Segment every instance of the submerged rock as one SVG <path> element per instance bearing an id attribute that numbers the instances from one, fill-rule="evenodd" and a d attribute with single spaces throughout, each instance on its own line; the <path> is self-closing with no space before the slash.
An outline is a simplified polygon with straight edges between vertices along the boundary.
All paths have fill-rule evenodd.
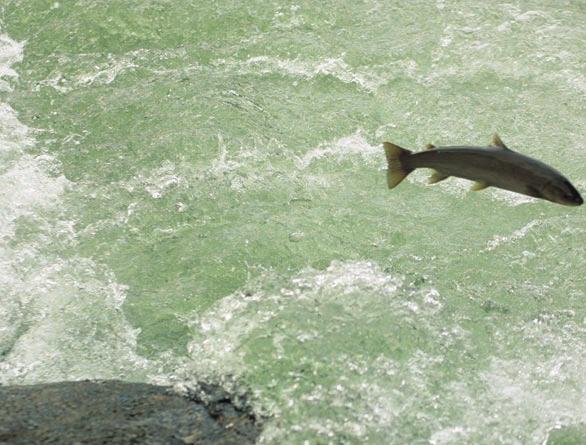
<path id="1" fill-rule="evenodd" d="M 140 383 L 130 383 L 118 381 L 81 381 L 23 386 L 0 386 L 0 444 L 32 444 L 55 443 L 84 444 L 253 444 L 261 432 L 261 422 L 244 403 L 237 401 L 221 388 L 211 385 L 202 385 L 195 391 L 185 396 L 173 392 L 171 388 Z"/>

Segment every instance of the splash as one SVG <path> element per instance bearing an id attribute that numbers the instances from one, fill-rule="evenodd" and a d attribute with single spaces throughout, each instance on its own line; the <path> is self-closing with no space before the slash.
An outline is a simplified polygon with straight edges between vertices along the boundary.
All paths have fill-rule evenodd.
<path id="1" fill-rule="evenodd" d="M 368 261 L 334 261 L 325 270 L 305 269 L 283 282 L 283 277 L 267 271 L 238 292 L 224 298 L 204 314 L 194 315 L 190 322 L 194 336 L 189 348 L 191 360 L 180 374 L 187 379 L 195 375 L 225 383 L 235 376 L 246 381 L 254 381 L 260 410 L 277 417 L 282 428 L 268 428 L 263 440 L 267 443 L 278 443 L 286 437 L 302 438 L 309 432 L 325 439 L 345 434 L 357 439 L 384 433 L 388 427 L 397 424 L 405 403 L 404 394 L 393 389 L 394 382 L 403 378 L 407 370 L 439 361 L 426 353 L 415 353 L 408 365 L 393 355 L 388 348 L 397 332 L 410 337 L 407 326 L 415 322 L 424 330 L 435 330 L 429 322 L 443 309 L 442 297 L 433 287 L 411 287 L 402 277 L 384 272 L 378 264 Z M 456 338 L 461 334 L 444 332 L 442 339 Z M 321 412 L 319 422 L 310 415 L 317 409 Z M 327 415 L 323 410 L 324 404 L 333 407 Z M 315 385 L 310 382 L 319 379 L 320 383 Z"/>
<path id="2" fill-rule="evenodd" d="M 386 83 L 386 79 L 376 74 L 362 71 L 356 71 L 351 67 L 341 58 L 328 58 L 316 61 L 306 61 L 295 59 L 284 59 L 268 56 L 256 56 L 243 61 L 229 60 L 218 60 L 214 62 L 215 66 L 224 68 L 231 71 L 237 71 L 242 74 L 258 74 L 263 75 L 277 73 L 302 79 L 313 79 L 322 76 L 330 76 L 335 78 L 344 83 L 350 84 L 354 84 L 361 89 L 371 92 L 375 92 L 378 88 Z"/>
<path id="3" fill-rule="evenodd" d="M 125 287 L 117 283 L 111 271 L 82 256 L 66 259 L 53 251 L 60 246 L 74 245 L 76 236 L 73 222 L 59 218 L 60 209 L 63 205 L 63 194 L 74 185 L 63 176 L 59 162 L 47 154 L 33 156 L 24 151 L 35 144 L 32 130 L 20 122 L 16 113 L 7 103 L 0 103 L 0 155 L 4 161 L 0 184 L 0 383 L 33 383 L 68 379 L 124 377 L 129 369 L 135 373 L 144 371 L 148 363 L 135 353 L 138 332 L 128 325 L 121 310 L 121 306 L 125 298 Z M 24 45 L 0 34 L 0 90 L 11 92 L 18 76 L 11 66 L 22 60 Z"/>
<path id="4" fill-rule="evenodd" d="M 371 163 L 381 164 L 385 162 L 381 146 L 369 144 L 366 139 L 362 130 L 358 129 L 355 133 L 340 138 L 331 142 L 321 144 L 317 147 L 308 151 L 303 156 L 296 158 L 296 164 L 299 169 L 305 169 L 314 162 L 323 158 L 340 161 L 352 157 L 359 156 L 363 159 Z"/>

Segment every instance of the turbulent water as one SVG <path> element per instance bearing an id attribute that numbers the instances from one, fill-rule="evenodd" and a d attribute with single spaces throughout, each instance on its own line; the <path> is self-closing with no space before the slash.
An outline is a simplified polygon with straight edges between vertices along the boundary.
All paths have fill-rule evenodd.
<path id="1" fill-rule="evenodd" d="M 387 139 L 413 150 L 428 143 L 486 145 L 496 130 L 511 148 L 542 160 L 564 172 L 584 194 L 586 190 L 586 52 L 585 1 L 321 1 L 84 0 L 80 1 L 2 0 L 0 15 L 0 383 L 7 384 L 98 378 L 183 384 L 203 379 L 251 392 L 255 410 L 270 417 L 261 443 L 479 444 L 582 443 L 586 435 L 586 220 L 583 208 L 569 208 L 494 189 L 470 194 L 467 181 L 452 179 L 427 187 L 426 172 L 414 172 L 398 189 L 387 191 L 381 142 Z"/>

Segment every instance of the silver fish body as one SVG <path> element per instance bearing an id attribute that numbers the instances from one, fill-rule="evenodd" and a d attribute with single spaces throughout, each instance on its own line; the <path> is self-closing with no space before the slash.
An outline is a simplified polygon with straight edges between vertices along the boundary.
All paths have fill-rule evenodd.
<path id="1" fill-rule="evenodd" d="M 565 205 L 577 206 L 583 204 L 583 199 L 573 185 L 558 171 L 542 162 L 511 150 L 495 134 L 491 146 L 484 147 L 464 146 L 437 147 L 429 145 L 428 150 L 416 153 L 411 152 L 388 142 L 384 144 L 389 165 L 388 174 L 388 188 L 394 188 L 408 173 L 418 168 L 428 168 L 436 170 L 430 179 L 430 183 L 438 182 L 452 176 L 468 179 L 476 182 L 472 190 L 480 190 L 492 186 Z"/>

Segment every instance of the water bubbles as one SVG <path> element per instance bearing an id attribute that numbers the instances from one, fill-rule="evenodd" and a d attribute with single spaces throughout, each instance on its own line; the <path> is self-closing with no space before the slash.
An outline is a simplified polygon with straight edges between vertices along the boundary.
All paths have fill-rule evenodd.
<path id="1" fill-rule="evenodd" d="M 399 337 L 415 339 L 418 334 L 408 326 L 413 323 L 426 332 L 431 329 L 427 318 L 441 307 L 441 298 L 437 290 L 423 286 L 415 290 L 405 287 L 403 278 L 383 272 L 375 262 L 348 262 L 333 261 L 325 270 L 304 269 L 283 283 L 278 275 L 268 274 L 258 280 L 254 294 L 237 292 L 223 299 L 203 317 L 199 315 L 193 322 L 195 338 L 189 346 L 194 362 L 188 365 L 186 371 L 214 375 L 227 372 L 255 382 L 264 405 L 279 405 L 279 422 L 286 427 L 276 434 L 282 438 L 284 434 L 299 433 L 301 437 L 309 431 L 322 437 L 337 437 L 342 434 L 363 438 L 368 434 L 382 433 L 393 420 L 402 403 L 396 393 L 396 380 L 406 376 L 405 372 L 412 373 L 415 365 L 404 368 L 389 348 Z M 317 409 L 321 413 L 319 427 L 310 413 Z M 326 405 L 335 409 L 326 414 L 323 410 Z M 424 353 L 421 360 L 428 360 Z"/>
<path id="2" fill-rule="evenodd" d="M 264 75 L 277 73 L 306 80 L 310 80 L 324 76 L 330 76 L 344 83 L 353 84 L 365 91 L 374 92 L 388 81 L 380 75 L 368 71 L 356 70 L 341 58 L 329 58 L 313 61 L 308 61 L 297 59 L 288 59 L 266 56 L 256 56 L 243 61 L 218 59 L 214 62 L 218 67 L 224 66 L 226 70 L 235 71 L 243 75 L 254 73 Z"/>
<path id="3" fill-rule="evenodd" d="M 353 134 L 340 138 L 334 141 L 322 144 L 317 147 L 306 152 L 303 156 L 296 159 L 296 164 L 299 169 L 303 169 L 307 168 L 313 163 L 321 159 L 335 160 L 339 161 L 359 156 L 365 161 L 370 162 L 382 162 L 381 152 L 381 146 L 368 144 L 362 130 L 358 130 Z"/>
<path id="4" fill-rule="evenodd" d="M 304 232 L 290 232 L 288 236 L 290 242 L 294 242 L 294 243 L 302 241 L 305 237 L 305 236 Z"/>

